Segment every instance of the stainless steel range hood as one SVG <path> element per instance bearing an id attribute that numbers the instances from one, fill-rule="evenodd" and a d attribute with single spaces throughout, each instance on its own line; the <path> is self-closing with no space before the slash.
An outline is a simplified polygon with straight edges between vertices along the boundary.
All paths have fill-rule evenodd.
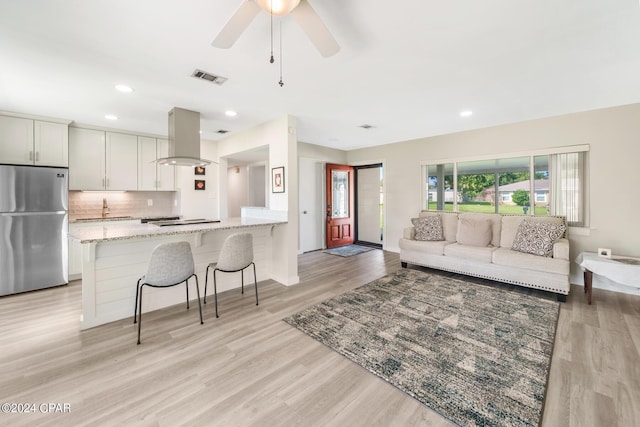
<path id="1" fill-rule="evenodd" d="M 200 158 L 200 113 L 176 107 L 169 112 L 168 118 L 169 138 L 169 148 L 168 157 L 164 158 L 160 158 L 156 160 L 157 164 L 165 165 L 186 166 L 194 167 L 197 166 L 206 166 L 213 161 Z"/>

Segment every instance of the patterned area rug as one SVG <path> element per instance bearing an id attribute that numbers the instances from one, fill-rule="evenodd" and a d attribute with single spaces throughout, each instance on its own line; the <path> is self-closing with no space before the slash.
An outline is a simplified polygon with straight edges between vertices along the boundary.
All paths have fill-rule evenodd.
<path id="1" fill-rule="evenodd" d="M 353 244 L 351 245 L 347 245 L 335 248 L 325 250 L 324 252 L 329 254 L 336 255 L 344 257 L 348 257 L 373 250 L 374 248 Z"/>
<path id="2" fill-rule="evenodd" d="M 540 422 L 559 309 L 557 302 L 520 293 L 408 269 L 402 270 L 288 317 L 285 321 L 380 377 L 457 424 L 467 426 L 538 426 Z"/>

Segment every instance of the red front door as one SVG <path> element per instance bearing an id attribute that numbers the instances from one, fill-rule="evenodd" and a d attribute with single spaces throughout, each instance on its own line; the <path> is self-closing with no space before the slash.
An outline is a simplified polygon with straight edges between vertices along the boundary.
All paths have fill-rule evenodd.
<path id="1" fill-rule="evenodd" d="M 327 248 L 331 248 L 354 243 L 355 237 L 354 216 L 354 168 L 346 165 L 326 164 L 326 221 L 327 225 L 326 232 L 326 244 Z"/>

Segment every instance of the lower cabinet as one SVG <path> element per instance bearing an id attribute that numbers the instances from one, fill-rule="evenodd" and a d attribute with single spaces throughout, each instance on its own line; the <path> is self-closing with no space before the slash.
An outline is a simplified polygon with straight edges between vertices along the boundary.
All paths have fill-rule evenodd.
<path id="1" fill-rule="evenodd" d="M 82 245 L 77 241 L 72 239 L 68 239 L 68 279 L 69 281 L 81 279 L 82 277 Z"/>

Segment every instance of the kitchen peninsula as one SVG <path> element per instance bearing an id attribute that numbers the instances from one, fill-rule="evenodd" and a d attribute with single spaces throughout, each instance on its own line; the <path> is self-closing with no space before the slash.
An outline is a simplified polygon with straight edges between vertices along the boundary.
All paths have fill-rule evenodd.
<path id="1" fill-rule="evenodd" d="M 222 244 L 228 235 L 239 231 L 252 233 L 254 241 L 254 257 L 258 281 L 271 278 L 272 254 L 272 229 L 280 224 L 286 224 L 286 220 L 241 217 L 224 219 L 215 223 L 170 226 L 160 227 L 156 225 L 114 221 L 76 227 L 71 223 L 68 236 L 82 245 L 82 307 L 81 330 L 133 316 L 135 301 L 136 282 L 146 272 L 152 251 L 158 244 L 179 241 L 188 241 L 191 245 L 201 292 L 204 292 L 205 271 L 208 264 L 217 260 Z M 145 294 L 142 311 L 150 311 L 185 302 L 185 287 L 178 286 L 165 289 L 150 288 Z M 218 292 L 240 287 L 239 273 L 218 275 Z M 189 280 L 190 295 L 195 296 L 196 289 L 194 280 Z M 252 282 L 253 277 L 246 276 L 244 281 Z M 210 316 L 204 311 L 205 318 Z"/>

